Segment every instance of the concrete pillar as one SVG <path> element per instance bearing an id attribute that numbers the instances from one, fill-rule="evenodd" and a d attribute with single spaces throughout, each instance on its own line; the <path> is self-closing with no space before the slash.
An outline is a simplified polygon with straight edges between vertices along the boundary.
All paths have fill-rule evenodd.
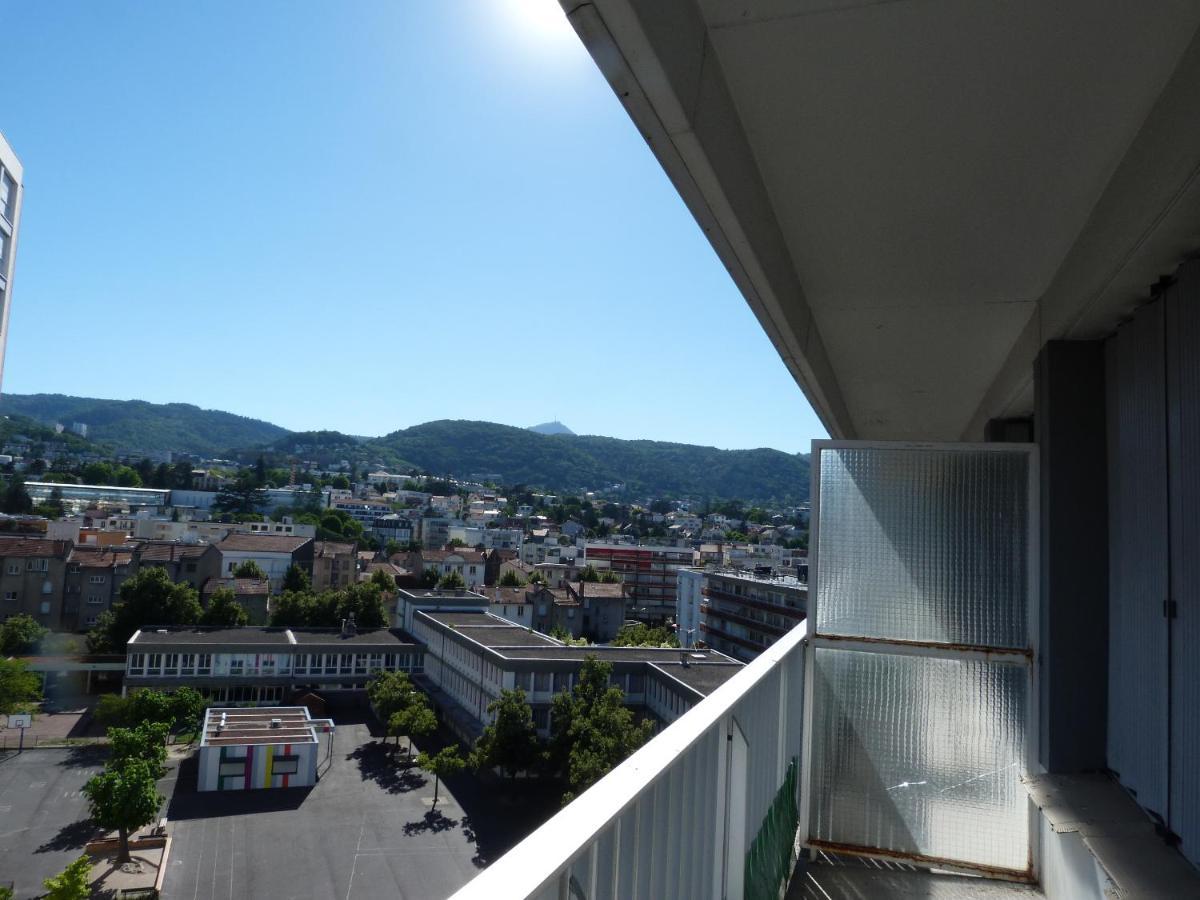
<path id="1" fill-rule="evenodd" d="M 1104 344 L 1100 341 L 1048 341 L 1035 361 L 1035 429 L 1040 461 L 1040 572 L 1039 671 L 1040 731 L 1039 760 L 1051 773 L 1104 769 L 1106 759 L 1108 644 L 1108 525 L 1105 366 Z"/>

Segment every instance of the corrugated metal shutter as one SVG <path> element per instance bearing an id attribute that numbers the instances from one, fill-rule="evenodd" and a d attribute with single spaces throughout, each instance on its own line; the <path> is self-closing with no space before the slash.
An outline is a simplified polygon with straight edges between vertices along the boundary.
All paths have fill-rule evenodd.
<path id="1" fill-rule="evenodd" d="M 1166 298 L 1166 324 L 1170 418 L 1171 592 L 1177 616 L 1170 622 L 1171 741 L 1169 826 L 1181 839 L 1181 850 L 1192 862 L 1200 865 L 1200 263 L 1194 262 L 1181 267 L 1178 280 Z"/>
<path id="2" fill-rule="evenodd" d="M 1145 306 L 1109 340 L 1108 353 L 1110 496 L 1110 624 L 1108 761 L 1123 785 L 1134 791 L 1141 805 L 1165 818 L 1167 814 L 1168 750 L 1168 623 L 1162 611 L 1168 592 L 1168 547 L 1166 393 L 1163 302 Z"/>

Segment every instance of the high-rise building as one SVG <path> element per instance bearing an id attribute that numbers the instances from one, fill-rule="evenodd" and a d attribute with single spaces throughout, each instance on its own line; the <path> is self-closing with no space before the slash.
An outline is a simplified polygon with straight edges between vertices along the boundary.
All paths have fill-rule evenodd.
<path id="1" fill-rule="evenodd" d="M 5 349 L 7 343 L 14 267 L 22 196 L 22 165 L 1 132 L 0 135 L 0 380 L 2 380 Z"/>

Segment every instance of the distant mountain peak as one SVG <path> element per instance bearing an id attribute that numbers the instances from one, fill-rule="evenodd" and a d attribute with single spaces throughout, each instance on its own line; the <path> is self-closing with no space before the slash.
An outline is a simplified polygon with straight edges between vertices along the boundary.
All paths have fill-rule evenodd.
<path id="1" fill-rule="evenodd" d="M 539 424 L 533 426 L 529 426 L 527 430 L 542 434 L 556 434 L 575 435 L 575 432 L 558 420 Z"/>

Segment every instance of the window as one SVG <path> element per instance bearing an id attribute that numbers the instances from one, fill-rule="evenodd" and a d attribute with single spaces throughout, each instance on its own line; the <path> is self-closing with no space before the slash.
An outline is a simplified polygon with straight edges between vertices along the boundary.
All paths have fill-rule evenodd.
<path id="1" fill-rule="evenodd" d="M 87 599 L 87 604 L 92 605 L 101 605 L 105 602 L 103 596 L 99 595 L 89 595 Z"/>
<path id="2" fill-rule="evenodd" d="M 39 606 L 39 610 L 41 614 L 49 614 L 51 605 L 49 601 L 42 601 Z"/>
<path id="3" fill-rule="evenodd" d="M 146 674 L 159 674 L 161 670 L 162 660 L 162 654 L 152 653 L 147 656 L 147 665 Z"/>
<path id="4" fill-rule="evenodd" d="M 93 575 L 89 577 L 89 584 L 103 584 L 106 580 L 106 576 L 102 575 Z"/>
<path id="5" fill-rule="evenodd" d="M 207 654 L 198 654 L 196 658 L 196 675 L 208 675 L 211 671 L 211 655 Z"/>
<path id="6" fill-rule="evenodd" d="M 14 218 L 16 197 L 16 187 L 15 180 L 7 173 L 0 173 L 0 213 L 11 222 Z"/>
<path id="7" fill-rule="evenodd" d="M 98 617 L 93 615 L 88 617 L 84 621 L 84 625 L 94 625 L 98 622 Z"/>
<path id="8" fill-rule="evenodd" d="M 7 574 L 12 575 L 19 575 L 21 572 L 21 568 L 19 564 L 15 563 L 11 563 L 7 565 Z"/>
<path id="9" fill-rule="evenodd" d="M 179 658 L 179 671 L 181 675 L 190 675 L 194 673 L 195 661 L 195 654 L 181 654 Z"/>
<path id="10" fill-rule="evenodd" d="M 239 675 L 243 674 L 244 666 L 244 660 L 240 657 L 231 657 L 229 665 L 229 671 L 230 675 Z"/>
<path id="11" fill-rule="evenodd" d="M 517 608 L 517 617 L 524 617 L 524 606 L 520 604 Z"/>
<path id="12" fill-rule="evenodd" d="M 166 654 L 164 660 L 164 675 L 174 675 L 178 674 L 178 654 L 172 654 Z"/>
<path id="13" fill-rule="evenodd" d="M 324 654 L 324 674 L 337 674 L 337 654 Z"/>
<path id="14" fill-rule="evenodd" d="M 17 600 L 17 591 L 6 591 L 4 595 L 4 599 L 13 601 Z"/>
<path id="15" fill-rule="evenodd" d="M 298 773 L 298 767 L 299 757 L 296 755 L 278 755 L 273 757 L 272 764 L 272 770 L 273 774 L 282 775 L 293 775 Z"/>
<path id="16" fill-rule="evenodd" d="M 551 689 L 551 673 L 541 672 L 537 672 L 534 676 L 534 690 L 541 692 L 549 692 Z"/>
<path id="17" fill-rule="evenodd" d="M 237 776 L 241 776 L 245 775 L 245 762 L 227 762 L 219 764 L 219 777 Z"/>
<path id="18" fill-rule="evenodd" d="M 128 673 L 131 675 L 142 675 L 145 665 L 145 655 L 141 653 L 130 653 L 128 659 Z"/>
<path id="19" fill-rule="evenodd" d="M 296 654 L 294 659 L 293 670 L 294 674 L 301 675 L 307 674 L 308 670 L 308 654 Z"/>
<path id="20" fill-rule="evenodd" d="M 31 559 L 27 561 L 26 570 L 30 572 L 48 572 L 48 560 L 43 558 L 40 559 Z"/>
<path id="21" fill-rule="evenodd" d="M 354 656 L 353 654 L 342 654 L 340 660 L 340 674 L 351 674 Z"/>

